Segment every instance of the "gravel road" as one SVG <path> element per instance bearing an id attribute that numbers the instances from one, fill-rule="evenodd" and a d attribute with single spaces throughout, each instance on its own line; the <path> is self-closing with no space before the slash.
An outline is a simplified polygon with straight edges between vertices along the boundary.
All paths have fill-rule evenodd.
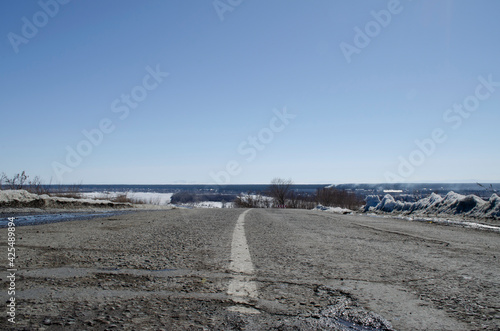
<path id="1" fill-rule="evenodd" d="M 341 330 L 499 330 L 500 324 L 500 233 L 387 218 L 332 214 L 318 211 L 254 209 L 243 214 L 244 209 L 173 209 L 161 211 L 145 211 L 96 219 L 16 228 L 15 292 L 16 306 L 15 324 L 8 322 L 6 311 L 0 317 L 0 329 L 37 330 L 172 330 L 181 329 L 204 330 L 268 330 L 272 329 L 289 330 L 328 329 Z M 0 264 L 7 265 L 7 229 L 0 229 Z M 11 296 L 4 285 L 0 297 L 5 303 Z"/>

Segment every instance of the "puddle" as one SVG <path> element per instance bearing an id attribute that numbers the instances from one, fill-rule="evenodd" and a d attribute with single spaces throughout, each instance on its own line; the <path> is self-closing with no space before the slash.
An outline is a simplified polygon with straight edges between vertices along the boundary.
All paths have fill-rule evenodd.
<path id="1" fill-rule="evenodd" d="M 89 220 L 94 218 L 114 216 L 119 215 L 130 212 L 131 211 L 112 211 L 108 212 L 103 212 L 91 213 L 87 212 L 47 214 L 29 215 L 18 215 L 14 216 L 16 226 L 38 225 L 52 223 L 80 220 Z M 8 217 L 2 217 L 0 220 L 0 228 L 8 227 Z"/>

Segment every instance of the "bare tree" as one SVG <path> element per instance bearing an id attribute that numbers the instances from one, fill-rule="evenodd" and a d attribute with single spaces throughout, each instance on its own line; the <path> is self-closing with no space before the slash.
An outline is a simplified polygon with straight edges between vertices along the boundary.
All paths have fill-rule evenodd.
<path id="1" fill-rule="evenodd" d="M 290 179 L 274 178 L 271 182 L 271 183 L 268 189 L 270 195 L 275 201 L 278 206 L 284 206 L 286 202 L 286 200 L 290 192 L 291 186 L 294 182 Z"/>
<path id="2" fill-rule="evenodd" d="M 26 188 L 29 192 L 34 193 L 40 195 L 44 194 L 48 194 L 50 193 L 48 188 L 44 185 L 43 184 L 41 179 L 39 176 L 35 176 L 32 180 L 30 180 L 27 187 Z"/>

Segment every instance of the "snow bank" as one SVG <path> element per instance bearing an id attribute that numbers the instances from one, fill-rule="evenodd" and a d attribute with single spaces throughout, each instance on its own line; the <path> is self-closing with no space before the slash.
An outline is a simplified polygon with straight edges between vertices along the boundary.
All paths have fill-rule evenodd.
<path id="1" fill-rule="evenodd" d="M 39 195 L 27 192 L 26 190 L 2 190 L 0 193 L 0 208 L 25 208 L 29 207 L 40 208 L 65 208 L 70 207 L 74 208 L 91 207 L 108 207 L 106 208 L 132 207 L 132 204 L 116 203 L 106 200 L 80 199 L 60 197 L 52 197 L 48 195 Z"/>
<path id="2" fill-rule="evenodd" d="M 387 194 L 375 205 L 377 196 L 367 196 L 366 203 L 362 210 L 366 212 L 379 212 L 405 214 L 430 215 L 457 215 L 478 218 L 491 218 L 496 219 L 500 218 L 500 197 L 494 193 L 487 202 L 474 195 L 469 195 L 465 196 L 451 191 L 444 198 L 437 194 L 433 193 L 428 197 L 419 200 L 415 202 L 406 202 L 395 200 L 391 195 Z"/>

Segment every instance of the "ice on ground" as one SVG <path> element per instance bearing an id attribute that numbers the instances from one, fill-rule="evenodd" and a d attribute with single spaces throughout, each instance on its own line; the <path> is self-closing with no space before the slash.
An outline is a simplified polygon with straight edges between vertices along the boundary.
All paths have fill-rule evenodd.
<path id="1" fill-rule="evenodd" d="M 401 219 L 409 221 L 413 221 L 430 223 L 434 223 L 448 225 L 452 225 L 461 226 L 467 228 L 488 230 L 500 233 L 500 227 L 468 221 L 462 220 L 452 220 L 447 218 L 439 217 L 425 217 L 417 215 L 411 217 L 407 215 L 383 215 L 372 213 L 367 213 L 367 217 L 382 218 L 392 218 Z"/>
<path id="2" fill-rule="evenodd" d="M 423 210 L 432 208 L 435 204 L 440 203 L 443 199 L 441 196 L 433 192 L 430 196 L 425 198 L 421 199 L 414 203 L 413 208 L 413 210 Z"/>
<path id="3" fill-rule="evenodd" d="M 365 212 L 370 210 L 370 208 L 375 207 L 380 203 L 380 199 L 378 195 L 368 195 L 365 199 L 366 203 L 367 204 L 363 207 Z"/>
<path id="4" fill-rule="evenodd" d="M 478 207 L 476 212 L 482 214 L 486 215 L 486 217 L 493 218 L 500 218 L 500 197 L 496 194 L 492 194 L 492 195 L 486 203 L 479 207 Z"/>
<path id="5" fill-rule="evenodd" d="M 411 209 L 412 205 L 413 204 L 409 202 L 397 201 L 389 194 L 386 194 L 382 200 L 380 202 L 375 208 L 378 208 L 378 210 L 386 212 L 399 211 L 407 211 Z"/>
<path id="6" fill-rule="evenodd" d="M 361 209 L 366 212 L 374 212 L 397 213 L 405 215 L 413 214 L 420 215 L 432 215 L 436 216 L 441 215 L 454 215 L 465 216 L 475 218 L 489 218 L 496 219 L 500 218 L 500 197 L 496 194 L 492 194 L 488 201 L 486 201 L 475 195 L 462 195 L 451 191 L 443 197 L 434 193 L 427 197 L 414 202 L 408 202 L 396 200 L 388 193 L 377 203 L 378 196 L 367 196 L 365 206 Z"/>
<path id="7" fill-rule="evenodd" d="M 316 209 L 329 212 L 340 214 L 350 214 L 354 212 L 350 209 L 338 207 L 327 207 L 320 205 L 319 204 L 316 208 Z"/>

